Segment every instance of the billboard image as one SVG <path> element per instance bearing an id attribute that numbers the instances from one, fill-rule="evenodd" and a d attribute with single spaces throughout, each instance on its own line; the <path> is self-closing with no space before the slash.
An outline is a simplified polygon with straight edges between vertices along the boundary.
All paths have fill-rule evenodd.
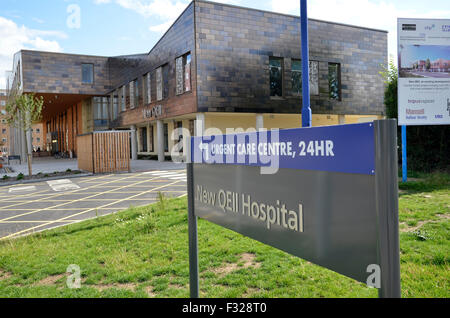
<path id="1" fill-rule="evenodd" d="M 434 45 L 401 45 L 399 52 L 399 76 L 402 78 L 450 78 L 450 46 Z"/>
<path id="2" fill-rule="evenodd" d="M 450 20 L 436 19 L 398 19 L 398 67 L 399 71 L 398 88 L 398 111 L 399 125 L 445 125 L 450 124 Z"/>

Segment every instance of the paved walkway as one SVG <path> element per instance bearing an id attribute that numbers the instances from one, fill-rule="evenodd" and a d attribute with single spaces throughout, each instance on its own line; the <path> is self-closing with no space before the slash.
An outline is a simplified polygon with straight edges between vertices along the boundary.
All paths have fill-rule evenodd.
<path id="1" fill-rule="evenodd" d="M 78 166 L 77 159 L 55 159 L 52 157 L 47 158 L 34 158 L 32 164 L 32 170 L 34 175 L 39 173 L 43 174 L 57 172 L 64 172 L 68 169 L 74 170 L 78 170 Z M 179 164 L 171 162 L 162 162 L 147 160 L 132 160 L 131 163 L 132 172 L 142 172 L 160 170 L 182 170 L 186 168 L 185 164 Z M 5 173 L 10 177 L 15 177 L 21 173 L 28 176 L 28 166 L 26 163 L 20 164 L 16 161 L 12 161 L 10 167 L 15 171 L 12 173 Z M 0 178 L 4 175 L 3 173 Z"/>

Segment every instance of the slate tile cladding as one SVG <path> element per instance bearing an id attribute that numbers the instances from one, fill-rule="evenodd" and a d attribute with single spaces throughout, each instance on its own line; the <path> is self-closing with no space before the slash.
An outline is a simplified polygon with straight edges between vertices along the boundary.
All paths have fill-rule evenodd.
<path id="1" fill-rule="evenodd" d="M 143 107 L 164 106 L 162 119 L 199 112 L 301 113 L 301 99 L 292 93 L 291 74 L 291 59 L 301 59 L 300 21 L 298 17 L 197 0 L 191 3 L 148 54 L 113 57 L 101 57 L 29 51 L 21 51 L 24 92 L 61 93 L 91 95 L 107 95 L 150 72 L 152 77 L 151 84 L 151 104 L 145 106 L 142 97 L 138 108 L 131 109 L 127 98 L 127 108 L 114 123 L 115 128 L 148 121 L 143 115 Z M 310 50 L 310 59 L 319 62 L 319 95 L 311 96 L 311 107 L 315 114 L 359 114 L 384 115 L 383 97 L 384 83 L 379 73 L 382 64 L 387 65 L 387 32 L 315 20 L 310 20 L 309 28 Z M 176 96 L 176 59 L 189 52 L 192 57 L 191 74 L 192 91 Z M 283 98 L 270 98 L 269 61 L 270 56 L 283 58 L 284 65 Z M 341 101 L 329 99 L 328 63 L 339 63 L 341 71 Z M 168 68 L 169 88 L 168 97 L 158 102 L 156 96 L 156 69 L 167 64 Z M 81 67 L 83 63 L 94 63 L 94 85 L 82 84 Z"/>
<path id="2" fill-rule="evenodd" d="M 194 24 L 194 1 L 186 9 L 152 49 L 140 63 L 139 72 L 133 72 L 123 75 L 120 85 L 123 85 L 138 78 L 142 80 L 142 76 L 150 72 L 151 76 L 151 103 L 145 105 L 141 102 L 138 108 L 130 109 L 127 105 L 127 111 L 121 113 L 115 127 L 121 127 L 146 122 L 150 119 L 143 117 L 143 107 L 150 108 L 159 105 L 163 105 L 163 114 L 159 119 L 172 118 L 174 117 L 197 112 L 196 75 Z M 191 91 L 178 95 L 176 93 L 176 59 L 186 54 L 190 52 L 192 57 L 191 66 L 191 83 L 192 87 Z M 160 101 L 157 100 L 156 75 L 157 69 L 163 65 L 168 65 L 168 97 Z"/>
<path id="3" fill-rule="evenodd" d="M 86 95 L 105 94 L 111 87 L 107 57 L 90 56 L 32 51 L 23 50 L 21 53 L 23 80 L 23 88 L 24 92 L 54 93 L 65 94 L 77 94 Z M 82 64 L 94 64 L 94 84 L 82 84 Z"/>
<path id="4" fill-rule="evenodd" d="M 291 59 L 301 59 L 300 18 L 291 16 L 204 1 L 196 1 L 196 32 L 198 111 L 203 112 L 211 111 L 230 112 L 283 113 L 301 113 L 301 98 L 293 96 L 291 86 Z M 319 96 L 311 96 L 311 105 L 313 113 L 336 114 L 384 114 L 383 98 L 384 83 L 379 73 L 382 65 L 387 65 L 387 32 L 315 20 L 309 20 L 310 60 L 319 61 Z M 284 96 L 280 99 L 270 98 L 269 75 L 269 56 L 284 58 Z M 341 64 L 341 101 L 336 101 L 329 99 L 328 62 Z"/>

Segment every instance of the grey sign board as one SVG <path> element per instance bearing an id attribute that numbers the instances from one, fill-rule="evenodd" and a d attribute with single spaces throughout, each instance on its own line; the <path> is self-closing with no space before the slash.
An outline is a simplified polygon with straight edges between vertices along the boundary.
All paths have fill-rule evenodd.
<path id="1" fill-rule="evenodd" d="M 286 133 L 287 139 L 294 140 L 289 146 L 296 154 L 296 146 L 310 143 L 319 145 L 321 135 L 333 145 L 333 155 L 341 157 L 313 158 L 297 158 L 289 154 L 289 159 L 277 158 L 282 164 L 275 174 L 262 174 L 258 165 L 226 163 L 214 164 L 206 163 L 192 155 L 194 163 L 188 164 L 188 177 L 191 265 L 191 274 L 198 275 L 197 252 L 196 218 L 199 217 L 284 251 L 362 282 L 367 283 L 373 269 L 380 268 L 380 297 L 400 297 L 398 229 L 398 209 L 396 131 L 396 121 L 376 121 L 368 126 L 339 126 L 334 128 L 297 130 Z M 363 149 L 371 149 L 366 163 L 355 162 L 353 167 L 346 162 L 355 158 L 364 158 L 356 154 Z M 198 296 L 198 279 L 191 276 L 191 293 Z M 205 147 L 203 138 L 200 143 L 193 142 L 193 146 L 200 144 L 202 149 L 218 149 L 218 147 Z M 301 167 L 302 163 L 311 169 L 294 169 L 285 167 Z M 241 145 L 227 145 L 227 149 L 239 149 Z M 282 135 L 276 142 L 280 144 L 287 141 Z M 236 138 L 248 142 L 259 138 Z M 310 151 L 311 156 L 320 155 L 320 151 Z M 346 167 L 345 172 L 354 170 L 359 173 L 342 172 L 342 166 Z M 262 140 L 273 140 L 271 136 Z M 355 147 L 360 143 L 362 148 Z"/>

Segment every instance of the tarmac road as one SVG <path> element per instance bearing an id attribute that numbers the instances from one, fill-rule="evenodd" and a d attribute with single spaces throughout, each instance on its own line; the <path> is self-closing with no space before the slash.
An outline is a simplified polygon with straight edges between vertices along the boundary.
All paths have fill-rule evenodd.
<path id="1" fill-rule="evenodd" d="M 159 191 L 169 197 L 180 197 L 186 195 L 186 170 L 171 170 L 169 171 L 155 171 L 140 173 L 100 175 L 27 184 L 0 187 L 0 239 L 12 238 L 82 221 L 88 219 L 124 210 L 132 206 L 137 207 L 156 203 Z"/>

